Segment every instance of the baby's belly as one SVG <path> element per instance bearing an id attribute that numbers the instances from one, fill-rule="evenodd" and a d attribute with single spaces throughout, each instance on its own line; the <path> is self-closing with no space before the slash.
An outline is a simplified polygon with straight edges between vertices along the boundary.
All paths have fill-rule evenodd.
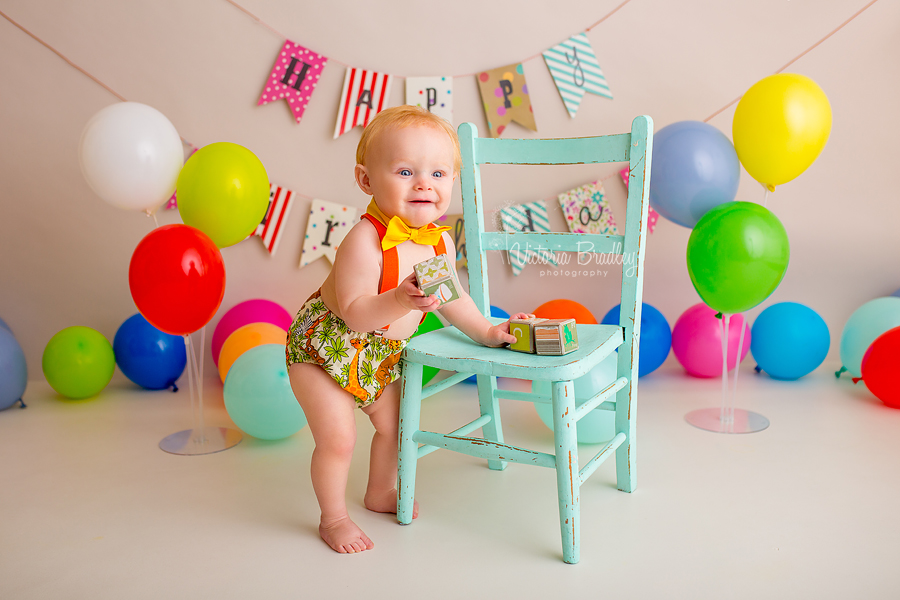
<path id="1" fill-rule="evenodd" d="M 422 318 L 422 313 L 419 311 L 413 311 L 391 324 L 387 332 L 385 332 L 384 337 L 390 339 L 406 339 L 410 337 L 415 333 Z"/>

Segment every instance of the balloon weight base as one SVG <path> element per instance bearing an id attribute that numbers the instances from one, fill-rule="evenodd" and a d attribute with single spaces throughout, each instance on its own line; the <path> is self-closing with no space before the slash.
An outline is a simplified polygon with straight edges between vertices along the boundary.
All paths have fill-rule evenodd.
<path id="1" fill-rule="evenodd" d="M 160 449 L 166 452 L 179 455 L 199 455 L 215 453 L 228 449 L 238 444 L 242 439 L 242 435 L 239 431 L 222 427 L 206 427 L 202 429 L 190 429 L 177 432 L 165 437 L 159 444 Z"/>
<path id="2" fill-rule="evenodd" d="M 760 414 L 742 409 L 733 409 L 733 415 L 731 419 L 723 418 L 722 408 L 705 408 L 692 411 L 685 415 L 685 420 L 691 425 L 704 430 L 720 433 L 731 434 L 759 432 L 767 428 L 770 424 L 768 419 Z"/>

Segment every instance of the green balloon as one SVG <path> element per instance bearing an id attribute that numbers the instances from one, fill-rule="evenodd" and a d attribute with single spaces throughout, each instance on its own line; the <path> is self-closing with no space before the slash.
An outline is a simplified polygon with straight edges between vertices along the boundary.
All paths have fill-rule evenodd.
<path id="1" fill-rule="evenodd" d="M 96 395 L 106 387 L 112 378 L 115 367 L 115 358 L 112 345 L 101 333 L 89 327 L 73 326 L 61 330 L 52 337 L 45 348 L 42 358 L 42 368 L 47 381 L 56 392 L 65 397 L 72 399 L 81 399 Z"/>
<path id="2" fill-rule="evenodd" d="M 687 244 L 687 266 L 692 283 L 703 301 L 713 309 L 728 314 L 741 313 L 761 303 L 777 288 L 787 269 L 790 253 L 788 237 L 782 224 L 772 212 L 759 204 L 747 202 L 729 202 L 709 210 L 694 227 Z"/>
<path id="3" fill-rule="evenodd" d="M 435 313 L 430 312 L 426 314 L 424 321 L 419 326 L 416 332 L 410 337 L 414 337 L 445 327 Z M 437 367 L 424 366 L 422 382 L 423 386 L 436 376 L 439 371 Z"/>

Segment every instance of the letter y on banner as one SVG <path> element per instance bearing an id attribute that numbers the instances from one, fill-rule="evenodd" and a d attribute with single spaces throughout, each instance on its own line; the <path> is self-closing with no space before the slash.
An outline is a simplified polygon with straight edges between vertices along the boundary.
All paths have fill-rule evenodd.
<path id="1" fill-rule="evenodd" d="M 346 72 L 335 129 L 334 140 L 357 125 L 367 126 L 373 117 L 387 107 L 388 98 L 392 81 L 392 76 L 356 68 L 348 68 Z"/>
<path id="2" fill-rule="evenodd" d="M 570 117 L 574 118 L 586 91 L 612 99 L 612 94 L 589 41 L 585 33 L 580 33 L 543 52 L 545 62 L 556 84 Z"/>
<path id="3" fill-rule="evenodd" d="M 280 51 L 258 102 L 258 106 L 282 99 L 286 100 L 297 122 L 299 123 L 318 82 L 323 69 L 328 59 L 305 48 L 287 39 Z"/>

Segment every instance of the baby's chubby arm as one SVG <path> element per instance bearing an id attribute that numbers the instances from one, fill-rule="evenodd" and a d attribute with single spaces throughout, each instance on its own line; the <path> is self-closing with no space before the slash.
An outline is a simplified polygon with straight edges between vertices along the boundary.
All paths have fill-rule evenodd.
<path id="1" fill-rule="evenodd" d="M 339 315 L 351 329 L 362 332 L 373 331 L 397 320 L 412 310 L 428 311 L 436 309 L 439 303 L 436 297 L 426 298 L 414 283 L 414 274 L 406 279 L 396 288 L 382 294 L 377 293 L 382 270 L 380 240 L 374 227 L 367 221 L 363 220 L 353 227 L 341 243 L 336 255 L 332 275 L 334 279 L 334 291 Z"/>

